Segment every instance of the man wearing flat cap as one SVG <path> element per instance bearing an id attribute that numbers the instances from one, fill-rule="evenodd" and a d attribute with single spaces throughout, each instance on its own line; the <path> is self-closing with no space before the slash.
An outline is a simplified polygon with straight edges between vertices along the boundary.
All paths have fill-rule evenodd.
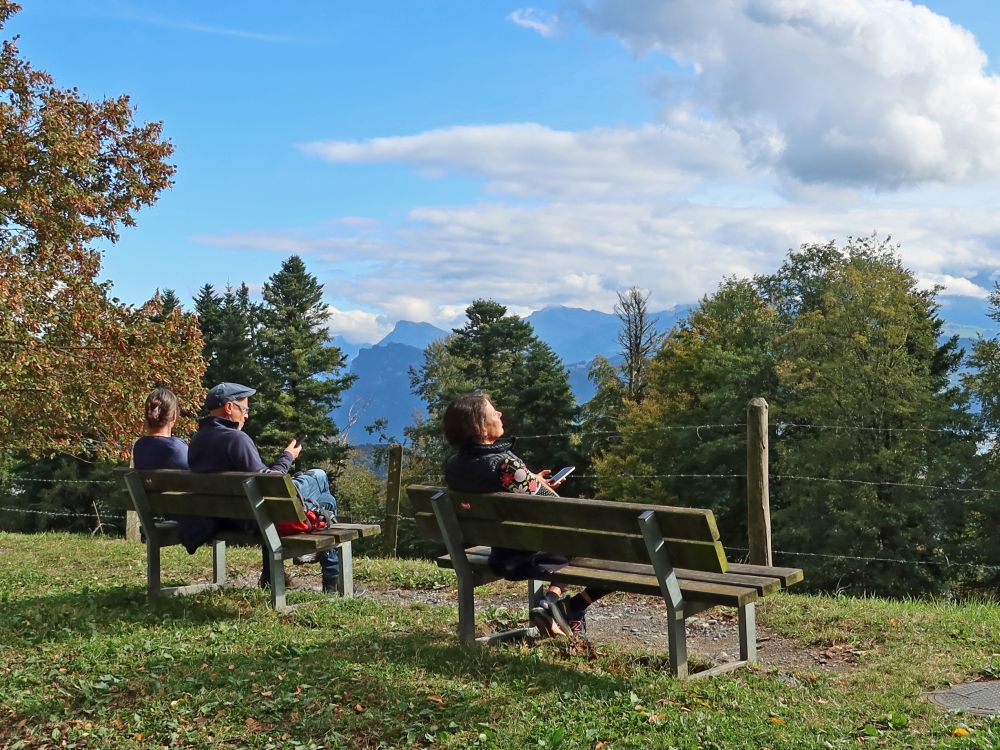
<path id="1" fill-rule="evenodd" d="M 297 440 L 290 441 L 273 465 L 265 465 L 253 439 L 242 430 L 250 411 L 249 398 L 256 393 L 255 389 L 237 383 L 223 382 L 209 389 L 204 406 L 209 415 L 201 419 L 188 449 L 188 461 L 191 471 L 202 473 L 231 471 L 288 473 L 293 461 L 301 454 L 302 446 Z M 183 529 L 180 535 L 182 543 L 191 551 L 209 540 L 225 523 L 224 519 L 194 519 L 205 523 Z M 329 491 L 325 473 L 320 470 L 312 470 L 301 475 L 308 478 L 309 489 L 305 492 L 297 474 L 294 480 L 302 496 L 317 502 L 330 501 L 335 505 L 335 500 Z M 340 566 L 338 554 L 331 549 L 316 555 L 323 572 L 323 590 L 328 593 L 336 592 Z M 264 568 L 260 581 L 262 586 L 269 582 L 269 557 L 265 549 L 263 558 Z M 313 497 L 313 485 L 325 487 L 325 496 Z M 322 472 L 322 483 L 317 482 L 314 475 Z"/>

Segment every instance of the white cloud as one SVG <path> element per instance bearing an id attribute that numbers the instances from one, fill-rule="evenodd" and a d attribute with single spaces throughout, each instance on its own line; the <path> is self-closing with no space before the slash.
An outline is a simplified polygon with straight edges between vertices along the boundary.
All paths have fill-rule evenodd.
<path id="1" fill-rule="evenodd" d="M 491 191 L 526 196 L 574 195 L 583 196 L 620 196 L 624 194 L 660 194 L 690 190 L 708 179 L 746 177 L 738 134 L 732 128 L 678 116 L 668 123 L 633 129 L 598 128 L 585 131 L 559 131 L 534 123 L 450 127 L 407 136 L 373 138 L 363 141 L 320 141 L 302 145 L 302 150 L 334 163 L 391 162 L 409 164 L 442 176 L 452 171 L 486 178 Z"/>
<path id="2" fill-rule="evenodd" d="M 925 274 L 919 281 L 918 287 L 928 289 L 938 286 L 942 288 L 939 293 L 941 297 L 967 297 L 986 300 L 989 295 L 989 291 L 967 278 L 954 276 L 947 274 Z"/>
<path id="3" fill-rule="evenodd" d="M 339 335 L 351 343 L 374 343 L 386 336 L 392 329 L 394 324 L 381 314 L 359 310 L 345 310 L 329 305 L 327 309 L 330 314 L 329 330 L 332 335 Z"/>
<path id="4" fill-rule="evenodd" d="M 529 7 L 515 10 L 508 16 L 508 20 L 519 26 L 535 31 L 544 37 L 552 37 L 556 32 L 559 25 L 559 18 L 534 8 Z"/>
<path id="5" fill-rule="evenodd" d="M 658 50 L 689 68 L 682 90 L 716 127 L 723 122 L 741 134 L 746 152 L 770 160 L 779 171 L 801 181 L 890 188 L 927 182 L 953 182 L 996 175 L 1000 166 L 1000 79 L 985 72 L 986 57 L 969 32 L 910 0 L 720 0 L 712 3 L 699 0 L 595 0 L 581 9 L 582 20 L 597 32 L 613 34 L 637 54 Z M 667 87 L 668 97 L 677 97 L 677 87 Z"/>
<path id="6" fill-rule="evenodd" d="M 651 291 L 651 303 L 656 309 L 695 301 L 729 275 L 745 276 L 776 271 L 788 249 L 804 244 L 889 231 L 900 244 L 902 261 L 927 287 L 938 283 L 946 286 L 942 296 L 984 299 L 986 291 L 970 279 L 985 276 L 1000 265 L 1000 216 L 990 209 L 881 205 L 829 209 L 821 205 L 760 207 L 697 206 L 679 200 L 669 204 L 650 202 L 554 202 L 538 206 L 518 206 L 499 203 L 415 209 L 399 229 L 383 228 L 390 240 L 371 253 L 372 266 L 347 275 L 342 271 L 358 257 L 350 247 L 325 250 L 320 265 L 311 267 L 332 297 L 350 301 L 346 306 L 380 313 L 337 310 L 330 329 L 355 341 L 376 341 L 389 331 L 389 320 L 425 320 L 447 329 L 460 324 L 464 308 L 477 297 L 494 298 L 518 313 L 556 304 L 611 311 L 617 291 L 637 284 Z"/>

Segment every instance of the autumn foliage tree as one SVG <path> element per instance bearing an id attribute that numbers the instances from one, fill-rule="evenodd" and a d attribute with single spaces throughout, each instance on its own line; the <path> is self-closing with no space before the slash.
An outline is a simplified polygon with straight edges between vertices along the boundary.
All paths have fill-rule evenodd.
<path id="1" fill-rule="evenodd" d="M 175 310 L 163 316 L 162 299 L 136 309 L 110 296 L 110 284 L 96 281 L 102 261 L 96 241 L 117 241 L 119 226 L 133 226 L 137 210 L 154 202 L 159 192 L 170 185 L 174 168 L 167 162 L 173 147 L 163 138 L 160 123 L 136 124 L 127 96 L 89 102 L 75 90 L 59 88 L 48 74 L 34 69 L 19 53 L 15 39 L 4 40 L 0 58 L 0 300 L 0 399 L 0 449 L 43 455 L 60 451 L 108 457 L 123 455 L 138 427 L 143 397 L 157 381 L 171 385 L 187 404 L 198 401 L 202 363 L 200 334 L 193 318 Z M 0 0 L 0 31 L 19 7 L 8 0 Z"/>

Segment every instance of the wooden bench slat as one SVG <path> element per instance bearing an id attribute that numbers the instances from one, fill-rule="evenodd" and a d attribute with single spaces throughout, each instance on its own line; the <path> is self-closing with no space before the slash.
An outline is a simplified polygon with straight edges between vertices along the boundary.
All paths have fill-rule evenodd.
<path id="1" fill-rule="evenodd" d="M 776 578 L 784 589 L 805 579 L 803 569 L 784 567 L 762 566 L 747 564 L 730 563 L 729 568 L 731 572 L 750 575 Z"/>
<path id="2" fill-rule="evenodd" d="M 640 562 L 649 559 L 644 540 L 638 533 L 632 534 L 572 529 L 549 526 L 462 519 L 460 523 L 466 545 L 484 545 L 526 550 L 540 550 L 570 557 L 591 557 L 628 562 Z M 725 573 L 726 567 L 725 555 L 720 542 L 712 543 L 684 540 L 664 539 L 673 564 L 684 567 Z"/>
<path id="3" fill-rule="evenodd" d="M 500 520 L 549 525 L 561 525 L 574 528 L 600 530 L 608 532 L 637 533 L 637 516 L 650 506 L 627 503 L 596 500 L 501 493 L 481 495 L 451 491 L 450 496 L 460 501 L 456 511 L 460 519 Z M 720 538 L 713 514 L 708 510 L 659 506 L 654 511 L 661 530 L 668 536 L 698 541 L 715 542 Z M 433 488 L 410 487 L 408 491 L 416 511 L 432 513 L 430 499 L 437 490 Z"/>
<path id="4" fill-rule="evenodd" d="M 592 564 L 577 564 L 581 562 L 599 563 L 601 561 L 587 561 L 573 560 L 569 565 L 546 576 L 546 580 L 600 588 L 611 588 L 632 593 L 659 596 L 661 592 L 658 581 L 650 566 L 646 566 L 649 572 L 630 570 L 631 565 L 618 563 L 623 569 L 599 568 Z M 757 586 L 737 585 L 736 581 L 728 583 L 721 580 L 727 574 L 719 574 L 720 580 L 708 581 L 678 577 L 678 582 L 684 596 L 706 603 L 740 607 L 756 600 L 758 593 Z M 487 568 L 488 548 L 479 547 L 478 550 L 487 549 L 486 553 L 467 552 L 467 558 L 474 567 Z M 449 555 L 437 557 L 438 566 L 445 568 L 453 568 Z"/>
<path id="5" fill-rule="evenodd" d="M 710 573 L 679 568 L 673 569 L 679 580 L 695 581 L 747 588 L 753 588 L 760 597 L 779 591 L 781 587 L 780 581 L 774 578 L 728 573 Z M 586 558 L 575 558 L 570 561 L 572 567 L 603 571 L 615 571 L 651 577 L 658 590 L 654 571 L 651 565 L 610 561 Z M 490 547 L 478 546 L 465 551 L 470 563 L 479 567 L 488 567 L 487 563 Z M 439 566 L 449 568 L 453 567 L 447 554 L 436 558 Z"/>
<path id="6" fill-rule="evenodd" d="M 290 475 L 274 473 L 222 472 L 214 473 L 197 473 L 181 470 L 162 469 L 156 470 L 138 470 L 121 467 L 115 471 L 123 475 L 131 471 L 138 471 L 143 480 L 143 485 L 148 493 L 171 491 L 195 493 L 201 495 L 226 495 L 244 497 L 243 481 L 250 476 L 254 477 L 263 496 L 293 498 L 298 496 Z"/>
<path id="7" fill-rule="evenodd" d="M 152 513 L 160 515 L 185 515 L 206 516 L 231 519 L 254 520 L 254 515 L 244 494 L 229 496 L 214 494 L 210 495 L 166 492 L 162 493 L 146 492 Z M 265 497 L 265 506 L 268 516 L 275 521 L 301 521 L 305 518 L 301 502 L 298 498 L 276 497 Z"/>
<path id="8" fill-rule="evenodd" d="M 563 525 L 575 528 L 601 530 L 608 532 L 636 533 L 638 514 L 651 509 L 649 505 L 577 498 L 495 493 L 481 495 L 451 491 L 449 495 L 463 503 L 456 510 L 459 517 L 539 523 L 552 525 L 556 520 Z M 668 536 L 706 542 L 719 541 L 720 537 L 713 513 L 709 510 L 668 506 L 655 506 L 654 511 L 661 530 Z M 433 515 L 430 501 L 439 488 L 420 486 L 409 486 L 407 492 L 415 512 Z"/>
<path id="9" fill-rule="evenodd" d="M 725 573 L 716 573 L 680 568 L 675 568 L 674 571 L 678 578 L 686 580 L 754 588 L 761 597 L 781 590 L 781 582 L 776 578 L 746 575 L 733 573 L 731 565 L 729 570 Z M 576 558 L 571 561 L 573 565 L 590 568 L 619 570 L 643 575 L 656 576 L 652 566 L 647 564 L 634 563 L 614 562 L 584 558 Z"/>

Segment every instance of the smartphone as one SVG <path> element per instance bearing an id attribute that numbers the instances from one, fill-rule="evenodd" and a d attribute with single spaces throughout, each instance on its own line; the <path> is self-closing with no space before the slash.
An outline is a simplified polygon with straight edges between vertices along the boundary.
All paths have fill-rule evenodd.
<path id="1" fill-rule="evenodd" d="M 576 466 L 568 466 L 561 469 L 557 472 L 549 476 L 547 480 L 550 484 L 553 484 L 561 481 L 571 474 L 575 470 Z"/>
<path id="2" fill-rule="evenodd" d="M 302 445 L 306 437 L 304 434 L 300 434 L 295 436 L 295 442 L 298 446 Z"/>

